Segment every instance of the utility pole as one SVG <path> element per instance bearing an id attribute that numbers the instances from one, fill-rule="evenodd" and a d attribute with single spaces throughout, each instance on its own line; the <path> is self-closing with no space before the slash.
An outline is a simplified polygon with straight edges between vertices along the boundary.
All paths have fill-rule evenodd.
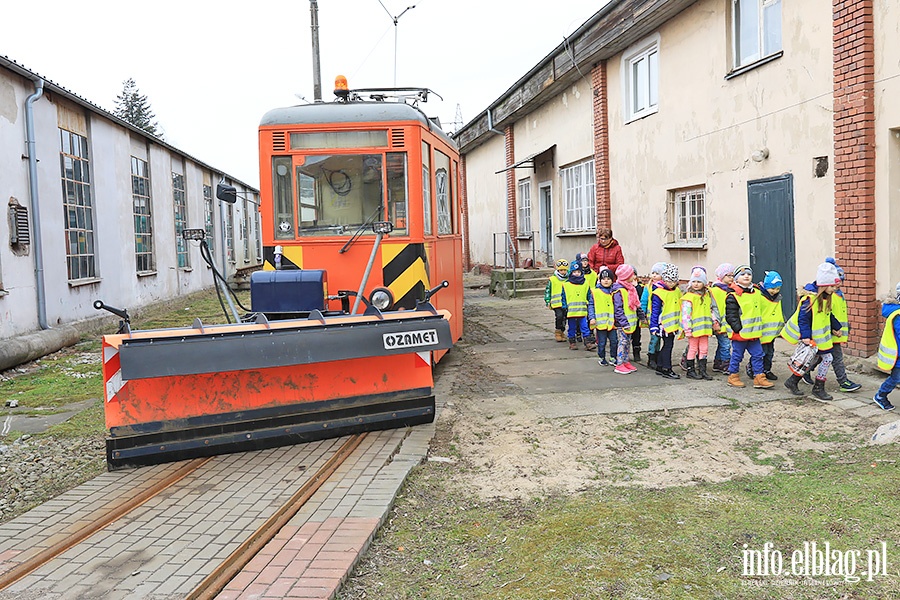
<path id="1" fill-rule="evenodd" d="M 318 11 L 317 0 L 310 0 L 312 40 L 313 64 L 313 88 L 314 102 L 322 102 L 321 76 L 320 67 L 318 20 Z"/>

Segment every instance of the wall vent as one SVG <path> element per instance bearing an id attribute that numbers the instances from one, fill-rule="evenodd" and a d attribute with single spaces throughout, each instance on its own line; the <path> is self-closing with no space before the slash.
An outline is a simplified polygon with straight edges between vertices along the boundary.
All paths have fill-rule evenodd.
<path id="1" fill-rule="evenodd" d="M 400 148 L 405 146 L 405 133 L 403 129 L 391 129 L 391 148 Z"/>
<path id="2" fill-rule="evenodd" d="M 28 211 L 26 207 L 19 205 L 15 199 L 11 199 L 9 205 L 8 211 L 10 238 L 10 244 L 21 246 L 30 244 L 30 237 Z"/>
<path id="3" fill-rule="evenodd" d="M 272 144 L 274 152 L 284 152 L 287 150 L 286 141 L 286 132 L 273 132 L 272 137 Z"/>

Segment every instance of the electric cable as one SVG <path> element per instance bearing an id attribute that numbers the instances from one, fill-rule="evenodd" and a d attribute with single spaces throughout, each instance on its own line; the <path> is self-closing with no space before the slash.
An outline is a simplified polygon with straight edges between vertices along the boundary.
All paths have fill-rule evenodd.
<path id="1" fill-rule="evenodd" d="M 233 297 L 238 306 L 243 310 L 248 313 L 252 311 L 243 305 L 240 301 L 237 295 L 229 286 L 226 280 L 216 267 L 213 261 L 209 247 L 205 240 L 201 240 L 200 243 L 201 256 L 211 269 L 215 277 L 222 283 L 225 288 Z M 228 321 L 230 324 L 230 319 L 221 297 L 218 285 L 216 287 L 217 294 Z"/>

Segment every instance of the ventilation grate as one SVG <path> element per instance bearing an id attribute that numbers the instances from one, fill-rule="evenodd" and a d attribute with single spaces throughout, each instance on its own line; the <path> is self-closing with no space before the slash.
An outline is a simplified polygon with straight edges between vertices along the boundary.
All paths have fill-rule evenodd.
<path id="1" fill-rule="evenodd" d="M 391 129 L 391 148 L 397 148 L 404 147 L 405 143 L 405 133 L 403 129 Z"/>
<path id="2" fill-rule="evenodd" d="M 273 138 L 272 143 L 274 153 L 275 152 L 282 152 L 286 151 L 286 136 L 285 132 L 274 132 L 272 138 Z"/>
<path id="3" fill-rule="evenodd" d="M 28 223 L 28 212 L 27 208 L 16 203 L 9 203 L 9 219 L 10 241 L 10 245 L 30 245 L 30 233 Z"/>

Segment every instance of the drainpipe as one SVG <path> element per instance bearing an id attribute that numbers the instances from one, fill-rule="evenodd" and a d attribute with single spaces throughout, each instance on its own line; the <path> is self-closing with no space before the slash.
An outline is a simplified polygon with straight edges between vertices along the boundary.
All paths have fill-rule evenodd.
<path id="1" fill-rule="evenodd" d="M 499 135 L 504 135 L 504 133 L 495 129 L 493 125 L 492 115 L 490 107 L 486 110 L 488 122 L 488 129 L 489 131 Z"/>
<path id="2" fill-rule="evenodd" d="M 47 322 L 42 250 L 42 240 L 40 224 L 36 150 L 34 127 L 33 103 L 43 96 L 44 81 L 41 77 L 35 81 L 35 92 L 26 99 L 25 104 L 26 130 L 26 149 L 28 161 L 32 224 L 34 239 L 35 268 L 38 318 L 41 329 L 46 330 L 51 328 Z"/>

